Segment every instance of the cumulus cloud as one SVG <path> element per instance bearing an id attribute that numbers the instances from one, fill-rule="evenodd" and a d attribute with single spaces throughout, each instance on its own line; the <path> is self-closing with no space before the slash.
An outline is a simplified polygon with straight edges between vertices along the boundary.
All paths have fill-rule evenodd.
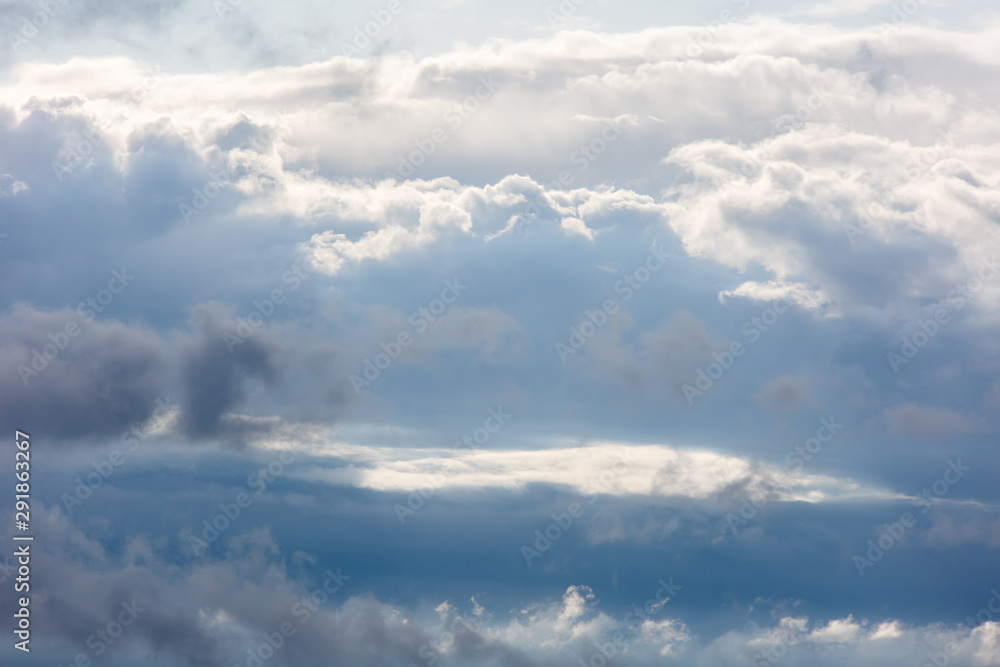
<path id="1" fill-rule="evenodd" d="M 32 38 L 0 86 L 0 423 L 92 446 L 154 416 L 158 397 L 181 402 L 155 432 L 167 456 L 133 457 L 71 518 L 39 505 L 39 631 L 72 654 L 128 597 L 150 608 L 120 645 L 122 660 L 204 665 L 247 664 L 249 654 L 343 558 L 359 567 L 340 597 L 325 604 L 272 664 L 321 664 L 334 654 L 357 665 L 453 664 L 576 665 L 613 645 L 618 660 L 649 664 L 804 663 L 882 665 L 914 651 L 948 651 L 953 665 L 996 663 L 998 630 L 992 620 L 956 630 L 941 609 L 962 607 L 990 561 L 973 551 L 999 544 L 988 444 L 996 420 L 985 416 L 997 401 L 998 196 L 997 27 L 984 20 L 972 31 L 915 20 L 891 30 L 840 25 L 838 18 L 890 9 L 870 0 L 782 9 L 829 22 L 813 26 L 755 13 L 715 27 L 680 25 L 602 32 L 582 26 L 618 25 L 595 5 L 552 32 L 540 16 L 527 38 L 502 37 L 427 50 L 390 48 L 428 18 L 414 6 L 372 45 L 372 58 L 338 56 L 357 20 L 305 1 L 283 9 L 183 2 L 90 8 L 68 5 Z M 842 578 L 856 536 L 885 523 L 939 465 L 911 455 L 919 438 L 977 458 L 977 472 L 918 529 L 904 556 L 895 552 L 860 584 Z M 306 458 L 246 512 L 246 528 L 227 533 L 204 561 L 180 554 L 196 502 L 225 505 L 235 469 L 277 449 Z M 640 623 L 621 610 L 640 570 L 667 561 L 713 569 L 688 614 L 659 601 Z M 601 509 L 536 569 L 524 573 L 514 545 L 571 493 L 601 499 Z M 500 404 L 518 406 L 517 423 L 480 450 L 445 451 L 465 416 Z M 681 387 L 737 339 L 748 349 L 691 411 L 678 398 Z M 791 472 L 777 464 L 815 431 L 805 405 L 844 421 L 846 432 Z M 445 497 L 440 515 L 399 527 L 393 499 L 429 486 Z M 943 309 L 947 316 L 907 365 L 891 369 L 885 355 Z M 769 301 L 794 305 L 752 348 L 744 329 Z M 645 261 L 651 247 L 671 258 L 639 290 L 616 283 Z M 233 457 L 198 490 L 186 476 L 205 452 Z M 969 564 L 943 586 L 918 574 L 939 567 L 942 551 Z M 744 533 L 730 535 L 722 515 L 766 498 Z M 94 468 L 87 448 L 49 468 L 66 478 Z M 565 359 L 556 347 L 586 320 L 594 332 Z M 139 278 L 111 297 L 108 271 L 124 265 Z M 769 587 L 802 607 L 760 611 Z M 1 27 L 7 36 L 31 7 L 17 1 Z M 452 304 L 438 298 L 447 280 L 467 285 Z M 482 547 L 499 536 L 513 545 L 507 554 Z M 72 306 L 96 298 L 93 318 Z M 108 17 L 118 17 L 122 35 L 107 35 Z M 292 509 L 311 512 L 306 526 L 294 523 Z M 190 442 L 253 445 L 233 451 Z M 483 569 L 457 576 L 474 557 Z M 461 614 L 478 619 L 458 633 Z"/>
<path id="2" fill-rule="evenodd" d="M 947 650 L 955 665 L 985 665 L 997 659 L 997 624 L 989 621 L 970 628 L 908 625 L 891 618 L 877 624 L 849 616 L 818 621 L 804 616 L 777 618 L 773 625 L 720 634 L 695 632 L 676 614 L 674 597 L 693 594 L 682 582 L 660 581 L 650 593 L 643 612 L 609 612 L 590 586 L 570 584 L 558 599 L 535 599 L 519 609 L 504 611 L 479 604 L 438 598 L 410 607 L 362 593 L 362 576 L 333 562 L 319 562 L 305 554 L 297 560 L 304 568 L 290 568 L 268 530 L 251 531 L 228 539 L 225 559 L 175 565 L 165 559 L 163 549 L 141 537 L 131 538 L 120 552 L 111 553 L 72 525 L 59 510 L 39 508 L 38 521 L 49 537 L 35 554 L 36 567 L 44 574 L 38 610 L 53 649 L 90 653 L 85 643 L 121 614 L 123 602 L 136 616 L 113 647 L 116 655 L 142 660 L 155 655 L 169 665 L 245 664 L 283 624 L 291 631 L 278 648 L 263 652 L 275 665 L 319 664 L 333 652 L 358 665 L 406 663 L 423 654 L 445 664 L 465 665 L 487 661 L 523 665 L 572 665 L 598 654 L 626 655 L 640 664 L 657 664 L 664 656 L 688 664 L 724 665 L 737 661 L 795 660 L 810 655 L 827 660 L 874 666 L 917 645 L 930 652 Z M 11 600 L 0 603 L 10 613 Z"/>
<path id="3" fill-rule="evenodd" d="M 996 246 L 989 133 L 998 126 L 990 102 L 960 98 L 951 78 L 932 72 L 882 85 L 855 72 L 859 48 L 869 44 L 870 57 L 887 63 L 940 45 L 934 32 L 917 32 L 909 39 L 764 23 L 731 26 L 695 60 L 670 43 L 683 29 L 649 30 L 631 42 L 612 35 L 562 32 L 547 42 L 498 42 L 494 56 L 483 48 L 417 60 L 412 54 L 391 54 L 374 72 L 365 61 L 339 58 L 298 68 L 267 69 L 235 76 L 161 74 L 130 117 L 108 132 L 108 149 L 120 155 L 129 150 L 125 137 L 170 117 L 170 123 L 214 168 L 237 169 L 226 184 L 242 197 L 242 214 L 290 216 L 335 228 L 315 232 L 308 244 L 318 264 L 331 273 L 364 259 L 380 262 L 449 242 L 456 235 L 489 236 L 505 229 L 536 200 L 569 235 L 598 238 L 607 213 L 632 209 L 664 218 L 689 252 L 741 271 L 757 266 L 770 275 L 722 290 L 719 294 L 754 299 L 786 298 L 820 313 L 909 313 L 915 300 L 943 301 L 956 280 L 991 256 L 988 247 Z M 16 109 L 62 93 L 70 75 L 88 97 L 51 113 L 86 119 L 106 115 L 127 81 L 141 79 L 136 65 L 122 59 L 100 63 L 21 65 L 15 85 L 0 90 L 0 97 Z M 599 187 L 615 180 L 616 152 L 626 146 L 643 154 L 642 164 L 661 163 L 690 177 L 671 184 L 662 173 L 659 188 Z M 219 151 L 218 135 L 246 122 L 275 128 L 273 144 L 255 158 L 238 146 Z M 399 157 L 413 151 L 413 130 L 441 128 L 447 137 L 411 179 L 395 172 Z M 449 126 L 449 110 L 468 95 L 467 84 L 494 73 L 506 82 L 456 129 Z M 640 119 L 600 156 L 579 149 L 601 129 L 588 120 L 623 114 Z M 530 181 L 521 177 L 524 153 L 514 160 L 506 148 L 535 134 L 525 120 L 547 130 L 546 153 L 528 156 Z M 988 31 L 970 37 L 948 57 L 996 67 L 985 47 Z M 647 121 L 657 104 L 680 96 L 689 103 L 667 106 L 659 120 L 703 137 L 689 142 Z M 457 182 L 449 175 L 476 163 L 480 186 Z M 528 63 L 551 71 L 552 82 L 543 86 L 529 77 Z M 306 95 L 322 77 L 336 82 L 327 93 Z M 998 288 L 994 284 L 983 293 L 980 304 L 994 303 Z M 393 122 L 403 111 L 418 114 L 411 124 Z M 556 178 L 562 169 L 571 177 L 571 192 Z M 757 45 L 753 56 L 739 53 L 748 42 Z M 366 182 L 350 181 L 345 175 L 366 175 Z M 275 114 L 290 102 L 299 110 Z M 324 131 L 334 121 L 343 132 Z M 885 276 L 911 276 L 902 283 Z M 535 111 L 524 114 L 527 99 Z"/>

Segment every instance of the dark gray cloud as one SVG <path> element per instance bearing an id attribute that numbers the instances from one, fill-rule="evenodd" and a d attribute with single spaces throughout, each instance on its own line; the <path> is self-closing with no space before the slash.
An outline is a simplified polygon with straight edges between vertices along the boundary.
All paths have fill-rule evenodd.
<path id="1" fill-rule="evenodd" d="M 967 435 L 978 430 L 969 418 L 950 408 L 918 405 L 911 403 L 885 410 L 885 417 L 892 434 L 909 438 L 921 438 L 944 439 Z"/>
<path id="2" fill-rule="evenodd" d="M 198 307 L 193 314 L 196 336 L 181 351 L 180 370 L 185 392 L 183 416 L 180 428 L 190 437 L 197 438 L 218 435 L 222 416 L 240 405 L 250 381 L 260 381 L 266 386 L 273 386 L 280 378 L 279 349 L 266 333 L 249 328 L 244 331 L 232 315 L 232 311 L 217 304 L 205 304 Z M 248 334 L 245 339 L 239 334 Z"/>
<path id="3" fill-rule="evenodd" d="M 760 392 L 755 395 L 756 400 L 765 408 L 782 411 L 787 410 L 793 410 L 800 407 L 811 398 L 808 380 L 805 376 L 780 376 L 767 381 L 761 388 Z"/>
<path id="4" fill-rule="evenodd" d="M 0 355 L 0 394 L 5 398 L 0 404 L 0 420 L 6 429 L 32 427 L 45 437 L 68 438 L 119 433 L 128 426 L 146 420 L 156 407 L 156 399 L 163 394 L 167 380 L 167 352 L 160 338 L 148 329 L 116 322 L 86 321 L 86 310 L 38 311 L 26 305 L 17 305 L 0 316 L 0 340 L 4 341 Z"/>

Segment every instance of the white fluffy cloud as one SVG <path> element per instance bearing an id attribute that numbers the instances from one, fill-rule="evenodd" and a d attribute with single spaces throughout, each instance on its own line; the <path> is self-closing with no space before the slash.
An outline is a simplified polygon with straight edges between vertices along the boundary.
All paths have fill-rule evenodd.
<path id="1" fill-rule="evenodd" d="M 995 92 L 965 93 L 976 80 L 952 74 L 967 65 L 991 73 L 999 66 L 989 29 L 954 41 L 948 32 L 907 27 L 887 35 L 771 22 L 727 26 L 697 59 L 684 52 L 686 28 L 651 29 L 630 37 L 574 32 L 526 42 L 502 41 L 422 59 L 401 51 L 372 63 L 347 58 L 236 74 L 148 74 L 139 63 L 119 59 L 21 64 L 0 97 L 22 120 L 31 109 L 83 117 L 103 128 L 119 164 L 126 164 L 130 135 L 155 124 L 180 136 L 214 168 L 227 170 L 219 185 L 243 196 L 240 214 L 290 218 L 319 227 L 307 248 L 325 270 L 335 274 L 347 263 L 391 260 L 404 253 L 445 244 L 454 233 L 488 239 L 540 211 L 570 234 L 592 239 L 622 211 L 642 211 L 666 222 L 688 252 L 739 270 L 762 269 L 765 275 L 725 290 L 722 295 L 763 300 L 786 298 L 819 313 L 913 316 L 920 301 L 939 301 L 995 254 L 1000 178 L 993 156 L 1000 133 Z M 898 63 L 941 53 L 955 68 L 901 72 Z M 872 261 L 907 277 L 899 281 L 866 281 Z M 623 118 L 621 137 L 610 143 L 600 138 L 605 118 Z M 977 305 L 988 310 L 1000 293 L 1000 283 L 988 283 Z M 269 136 L 261 150 L 248 150 L 240 130 Z M 403 176 L 396 169 L 417 154 L 421 162 Z M 15 190 L 32 187 L 21 175 L 9 174 Z"/>

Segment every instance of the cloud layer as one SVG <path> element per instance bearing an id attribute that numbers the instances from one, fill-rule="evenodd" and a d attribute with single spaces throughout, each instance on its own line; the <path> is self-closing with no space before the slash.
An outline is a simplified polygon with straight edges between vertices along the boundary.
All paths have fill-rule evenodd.
<path id="1" fill-rule="evenodd" d="M 926 3 L 897 21 L 889 3 L 864 1 L 755 7 L 734 1 L 723 12 L 564 2 L 558 9 L 457 2 L 330 10 L 302 1 L 282 10 L 222 0 L 221 9 L 184 2 L 91 8 L 62 3 L 30 28 L 35 6 L 11 3 L 0 102 L 0 425 L 32 433 L 37 445 L 35 587 L 40 660 L 69 665 L 79 654 L 121 665 L 314 665 L 338 654 L 347 665 L 376 665 L 783 664 L 998 664 L 995 563 L 1000 534 L 997 504 L 998 308 L 998 22 L 990 6 L 944 12 Z M 136 616 L 115 643 L 95 638 L 122 614 Z M 342 54 L 372 20 L 371 43 Z"/>

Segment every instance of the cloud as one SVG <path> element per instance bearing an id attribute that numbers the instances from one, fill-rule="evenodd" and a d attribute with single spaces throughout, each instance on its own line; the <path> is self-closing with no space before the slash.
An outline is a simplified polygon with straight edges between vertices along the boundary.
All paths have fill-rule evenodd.
<path id="1" fill-rule="evenodd" d="M 40 311 L 25 305 L 17 305 L 0 316 L 0 336 L 6 342 L 0 354 L 0 393 L 6 397 L 0 406 L 0 422 L 14 429 L 30 423 L 48 437 L 68 438 L 119 433 L 127 427 L 147 419 L 155 409 L 156 399 L 163 395 L 168 355 L 162 340 L 148 328 L 115 322 L 87 321 L 87 310 Z"/>
<path id="2" fill-rule="evenodd" d="M 712 339 L 703 322 L 690 312 L 681 310 L 675 313 L 657 329 L 644 334 L 641 338 L 645 352 L 652 361 L 657 372 L 661 374 L 673 388 L 679 391 L 682 385 L 690 382 L 697 369 L 710 359 L 713 352 L 722 352 L 727 347 L 723 341 Z"/>
<path id="3" fill-rule="evenodd" d="M 902 633 L 899 621 L 887 621 L 880 624 L 870 636 L 870 639 L 874 640 L 881 639 L 895 639 L 901 637 Z"/>
<path id="4" fill-rule="evenodd" d="M 28 190 L 28 187 L 26 183 L 15 178 L 9 174 L 0 174 L 0 197 L 11 197 L 15 196 L 21 192 Z"/>
<path id="5" fill-rule="evenodd" d="M 102 158 L 77 168 L 83 173 L 114 164 L 131 164 L 137 178 L 171 173 L 172 165 L 135 151 L 134 140 L 158 127 L 206 160 L 205 171 L 222 169 L 231 175 L 221 183 L 229 203 L 216 202 L 200 219 L 236 214 L 288 218 L 316 226 L 305 245 L 319 266 L 332 275 L 361 262 L 388 263 L 413 252 L 426 256 L 464 236 L 487 239 L 524 222 L 534 201 L 540 218 L 573 236 L 598 239 L 613 217 L 627 210 L 665 220 L 690 254 L 739 271 L 757 268 L 765 274 L 719 290 L 719 295 L 753 299 L 785 298 L 824 315 L 907 316 L 917 301 L 943 301 L 958 279 L 989 256 L 980 249 L 995 242 L 991 183 L 997 182 L 984 129 L 998 126 L 990 99 L 961 98 L 955 79 L 930 70 L 887 86 L 855 72 L 864 47 L 869 69 L 940 49 L 946 34 L 925 29 L 909 41 L 843 30 L 762 22 L 728 28 L 694 60 L 682 48 L 688 28 L 650 29 L 631 39 L 578 31 L 526 42 L 497 41 L 493 46 L 422 58 L 404 52 L 389 55 L 377 65 L 349 58 L 237 74 L 158 75 L 130 117 L 111 126 Z M 145 79 L 136 63 L 121 59 L 20 65 L 15 83 L 0 91 L 0 95 L 20 118 L 32 104 L 60 121 L 108 122 L 129 82 Z M 422 141 L 422 130 L 446 132 L 420 171 L 405 179 L 395 171 L 399 159 Z M 505 82 L 457 127 L 446 119 L 485 75 Z M 991 33 L 986 29 L 947 51 L 953 61 L 997 66 L 985 46 Z M 272 129 L 273 138 L 260 153 L 217 141 L 246 123 Z M 619 139 L 592 159 L 584 157 L 603 127 L 596 119 L 625 116 L 634 120 Z M 87 96 L 61 107 L 53 104 L 70 82 Z M 642 170 L 620 175 L 621 155 L 633 151 Z M 976 305 L 986 311 L 1000 293 L 1000 285 L 991 285 Z M 175 199 L 190 198 L 191 187 L 179 181 Z M 12 176 L 38 192 L 36 177 Z M 572 179 L 569 189 L 555 178 L 565 169 Z M 548 72 L 544 84 L 530 77 L 538 69 Z M 155 224 L 168 225 L 165 206 Z M 663 134 L 661 123 L 684 129 Z M 527 146 L 515 157 L 510 146 Z M 659 171 L 652 182 L 647 165 Z M 688 104 L 671 105 L 681 95 Z"/>
<path id="6" fill-rule="evenodd" d="M 794 376 L 787 375 L 777 377 L 767 381 L 754 397 L 763 407 L 774 410 L 793 410 L 808 402 L 811 396 L 808 380 L 805 376 L 798 375 Z"/>
<path id="7" fill-rule="evenodd" d="M 766 486 L 773 486 L 776 499 L 784 501 L 833 502 L 855 499 L 890 499 L 892 494 L 848 480 L 816 475 L 796 475 L 776 469 L 766 468 L 741 458 L 705 451 L 658 445 L 641 446 L 595 442 L 586 447 L 558 447 L 536 450 L 471 451 L 463 449 L 450 453 L 434 450 L 410 449 L 404 453 L 390 449 L 347 445 L 322 447 L 322 454 L 350 463 L 333 467 L 320 466 L 295 474 L 303 479 L 387 491 L 411 491 L 415 489 L 522 489 L 533 484 L 564 485 L 582 496 L 603 495 L 708 500 L 729 492 L 734 485 L 741 484 L 745 492 L 758 497 Z"/>
<path id="8" fill-rule="evenodd" d="M 790 17 L 803 15 L 823 19 L 829 19 L 837 16 L 863 14 L 869 12 L 874 8 L 889 4 L 890 0 L 837 0 L 830 2 L 822 2 L 811 5 L 795 7 L 787 13 Z"/>
<path id="9" fill-rule="evenodd" d="M 662 581 L 646 592 L 643 617 L 632 611 L 610 611 L 589 586 L 571 583 L 558 597 L 537 599 L 510 611 L 435 597 L 410 607 L 362 593 L 362 576 L 334 563 L 319 563 L 305 554 L 291 566 L 267 529 L 253 530 L 229 539 L 225 559 L 171 564 L 158 544 L 140 537 L 130 538 L 120 551 L 110 552 L 71 524 L 59 511 L 38 507 L 37 522 L 48 537 L 33 555 L 40 588 L 35 600 L 52 647 L 66 654 L 90 653 L 87 641 L 121 612 L 123 602 L 139 614 L 110 649 L 121 658 L 141 661 L 155 655 L 165 664 L 209 666 L 246 662 L 286 622 L 296 631 L 266 653 L 276 665 L 319 664 L 333 652 L 356 665 L 402 663 L 430 655 L 443 664 L 574 665 L 597 654 L 626 655 L 639 664 L 655 664 L 666 655 L 682 664 L 724 665 L 739 661 L 800 660 L 810 655 L 821 660 L 874 666 L 910 650 L 918 642 L 932 652 L 947 650 L 952 663 L 966 667 L 996 660 L 998 625 L 990 620 L 970 629 L 912 625 L 890 618 L 878 624 L 854 620 L 852 615 L 825 620 L 783 616 L 769 624 L 724 632 L 695 631 L 677 611 L 675 598 L 696 594 L 687 584 L 669 579 L 675 590 L 665 596 Z M 4 613 L 12 613 L 12 599 L 0 602 Z"/>
<path id="10" fill-rule="evenodd" d="M 226 333 L 230 336 L 239 335 L 238 324 L 227 310 L 213 304 L 198 306 L 194 314 L 197 337 L 185 349 L 181 363 L 181 372 L 186 394 L 181 427 L 188 436 L 194 438 L 216 435 L 219 431 L 221 417 L 242 402 L 247 383 L 259 380 L 270 386 L 278 381 L 281 365 L 278 360 L 279 350 L 264 332 L 241 339 L 226 339 Z"/>
<path id="11" fill-rule="evenodd" d="M 923 406 L 912 403 L 907 403 L 900 406 L 885 410 L 884 415 L 890 429 L 896 435 L 909 438 L 923 438 L 944 439 L 967 435 L 978 430 L 972 421 L 967 417 L 949 408 L 930 406 Z"/>
<path id="12" fill-rule="evenodd" d="M 427 50 L 384 50 L 370 58 L 340 57 L 338 40 L 354 26 L 308 2 L 278 9 L 245 2 L 220 18 L 210 4 L 135 5 L 110 32 L 115 9 L 71 8 L 38 33 L 0 87 L 0 394 L 0 420 L 11 429 L 34 425 L 61 452 L 45 469 L 38 497 L 59 497 L 101 468 L 93 448 L 151 418 L 158 398 L 177 397 L 182 409 L 157 425 L 154 451 L 129 457 L 71 517 L 39 505 L 39 631 L 72 656 L 126 597 L 150 602 L 148 614 L 119 645 L 121 661 L 206 665 L 248 664 L 248 655 L 342 559 L 354 566 L 350 588 L 321 608 L 270 664 L 321 664 L 335 654 L 351 665 L 436 664 L 577 665 L 613 645 L 618 661 L 709 665 L 772 662 L 877 665 L 955 642 L 954 665 L 996 662 L 996 626 L 955 629 L 949 610 L 967 607 L 997 543 L 995 463 L 980 456 L 976 471 L 869 580 L 843 579 L 853 548 L 915 500 L 907 494 L 941 474 L 939 458 L 915 457 L 911 439 L 947 440 L 949 457 L 985 452 L 995 422 L 967 407 L 997 403 L 995 330 L 1000 282 L 993 279 L 1000 188 L 996 28 L 805 25 L 757 14 L 719 27 L 676 26 L 607 33 L 578 29 Z M 184 548 L 203 511 L 209 519 L 274 449 L 303 455 L 198 562 Z M 656 617 L 626 620 L 640 579 L 667 562 L 689 569 L 691 606 L 652 604 Z M 526 572 L 516 546 L 562 513 L 570 496 L 594 497 L 594 511 L 545 560 Z M 491 407 L 518 406 L 514 424 L 487 447 L 462 452 L 442 448 Z M 941 307 L 953 316 L 913 362 L 893 374 L 885 352 Z M 747 348 L 692 411 L 677 395 L 732 340 Z M 136 267 L 136 282 L 88 321 L 74 305 L 99 295 L 119 266 Z M 440 508 L 400 527 L 392 504 L 427 487 L 440 494 Z M 652 245 L 672 258 L 626 300 L 616 282 L 645 261 Z M 814 453 L 808 404 L 846 425 L 835 446 Z M 745 324 L 778 298 L 796 305 L 750 347 Z M 563 360 L 556 345 L 587 320 L 597 331 Z M 944 560 L 967 563 L 952 581 L 919 578 Z M 416 8 L 382 43 L 394 45 L 424 18 Z M 446 280 L 469 286 L 453 304 L 436 303 Z M 731 529 L 725 515 L 753 511 L 743 530 Z M 600 324 L 590 315 L 610 299 L 619 307 Z M 801 471 L 780 466 L 787 452 L 802 450 Z M 373 369 L 377 378 L 356 392 L 351 377 Z M 459 613 L 480 619 L 469 631 L 454 633 Z M 875 4 L 852 1 L 832 9 L 860 11 Z"/>
<path id="13" fill-rule="evenodd" d="M 862 634 L 863 630 L 862 626 L 857 623 L 850 616 L 845 619 L 840 619 L 832 620 L 824 627 L 814 629 L 809 635 L 809 640 L 822 643 L 835 643 L 846 644 L 855 643 Z"/>

